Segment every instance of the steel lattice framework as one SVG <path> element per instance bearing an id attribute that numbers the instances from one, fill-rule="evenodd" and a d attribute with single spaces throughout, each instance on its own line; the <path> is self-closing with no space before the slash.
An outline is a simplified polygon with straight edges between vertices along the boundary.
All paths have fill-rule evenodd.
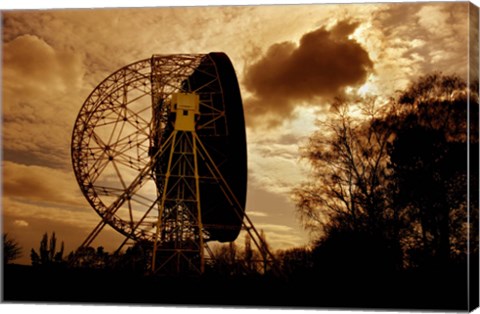
<path id="1" fill-rule="evenodd" d="M 152 82 L 152 59 L 147 59 L 128 65 L 112 74 L 99 84 L 86 100 L 76 120 L 72 140 L 72 161 L 77 180 L 82 191 L 93 208 L 102 218 L 101 223 L 94 229 L 98 232 L 92 233 L 92 240 L 107 222 L 115 229 L 126 236 L 134 239 L 153 240 L 155 226 L 158 216 L 153 210 L 157 200 L 152 198 L 155 185 L 152 170 L 154 159 L 149 156 L 151 145 L 154 141 L 153 134 L 152 103 L 161 104 L 160 99 L 165 99 L 176 90 L 181 88 L 181 83 L 192 74 L 201 56 L 181 55 L 155 59 L 155 63 L 164 62 L 163 74 L 174 79 L 159 86 L 158 81 Z M 143 212 L 140 218 L 136 212 Z M 85 245 L 92 241 L 87 239 Z"/>
<path id="2" fill-rule="evenodd" d="M 258 248 L 266 248 L 249 218 L 244 214 L 246 186 L 246 157 L 242 158 L 242 148 L 246 155 L 243 112 L 229 110 L 228 103 L 237 100 L 241 102 L 236 78 L 231 82 L 230 74 L 225 75 L 218 66 L 227 58 L 224 54 L 201 54 L 197 55 L 155 55 L 150 58 L 133 63 L 113 73 L 96 87 L 82 106 L 75 123 L 72 138 L 72 160 L 75 174 L 82 192 L 101 220 L 81 246 L 89 246 L 107 224 L 125 236 L 122 246 L 129 240 L 150 242 L 153 246 L 152 270 L 164 269 L 168 272 L 194 271 L 203 273 L 204 251 L 208 240 L 232 241 L 236 238 L 241 226 L 245 228 Z M 185 110 L 173 110 L 173 100 L 177 94 L 198 96 L 199 108 L 194 117 L 194 127 L 183 129 L 175 126 L 175 117 L 190 114 Z M 228 117 L 241 116 L 240 123 Z M 229 86 L 237 86 L 235 90 L 224 91 Z M 262 251 L 263 256 L 271 253 Z"/>

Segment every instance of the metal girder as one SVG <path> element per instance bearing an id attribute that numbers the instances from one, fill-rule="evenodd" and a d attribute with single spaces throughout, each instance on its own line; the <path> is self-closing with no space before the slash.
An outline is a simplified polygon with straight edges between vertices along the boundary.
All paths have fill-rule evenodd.
<path id="1" fill-rule="evenodd" d="M 220 150 L 212 150 L 205 142 L 217 138 L 228 138 L 228 125 L 224 96 L 216 65 L 207 55 L 183 55 L 155 56 L 133 63 L 111 74 L 94 89 L 82 106 L 74 126 L 71 145 L 72 162 L 77 181 L 82 192 L 101 220 L 84 241 L 83 247 L 90 246 L 107 224 L 126 237 L 119 249 L 129 240 L 153 243 L 152 268 L 153 273 L 174 273 L 193 272 L 202 273 L 204 269 L 205 253 L 210 254 L 207 243 L 210 239 L 209 230 L 236 228 L 227 224 L 204 223 L 200 193 L 201 182 L 215 186 L 229 207 L 249 234 L 265 260 L 273 260 L 273 256 L 248 217 L 232 189 L 222 174 L 221 168 L 226 158 Z M 194 128 L 187 122 L 181 130 L 176 130 L 171 115 L 172 94 L 189 93 L 197 95 L 200 109 L 195 114 Z M 200 82 L 190 82 L 193 73 L 201 78 Z"/>

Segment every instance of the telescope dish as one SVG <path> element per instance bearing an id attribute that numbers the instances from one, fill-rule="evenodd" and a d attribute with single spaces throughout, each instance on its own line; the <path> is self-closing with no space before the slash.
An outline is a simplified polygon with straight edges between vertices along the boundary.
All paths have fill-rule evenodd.
<path id="1" fill-rule="evenodd" d="M 245 212 L 247 177 L 247 159 L 245 126 L 242 103 L 238 82 L 231 62 L 224 53 L 201 54 L 154 55 L 150 58 L 133 63 L 116 71 L 99 84 L 86 99 L 77 117 L 72 135 L 71 152 L 73 167 L 77 181 L 86 199 L 102 219 L 82 245 L 87 247 L 107 224 L 128 239 L 155 243 L 155 250 L 181 248 L 197 243 L 197 251 L 203 251 L 203 242 L 214 241 L 226 242 L 235 240 L 240 232 Z"/>

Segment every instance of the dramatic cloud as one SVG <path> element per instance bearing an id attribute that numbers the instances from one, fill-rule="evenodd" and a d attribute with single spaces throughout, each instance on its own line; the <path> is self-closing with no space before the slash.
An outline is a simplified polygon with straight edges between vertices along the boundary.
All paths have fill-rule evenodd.
<path id="1" fill-rule="evenodd" d="M 343 92 L 344 88 L 351 86 L 357 86 L 363 83 L 374 66 L 366 50 L 357 42 L 349 37 L 360 24 L 346 21 L 341 21 L 330 29 L 323 27 L 303 35 L 298 45 L 291 42 L 283 42 L 271 46 L 263 57 L 247 69 L 244 80 L 244 85 L 254 96 L 246 102 L 247 117 L 252 121 L 269 120 L 270 123 L 277 124 L 283 119 L 291 117 L 294 110 L 299 104 L 321 98 L 331 97 Z"/>

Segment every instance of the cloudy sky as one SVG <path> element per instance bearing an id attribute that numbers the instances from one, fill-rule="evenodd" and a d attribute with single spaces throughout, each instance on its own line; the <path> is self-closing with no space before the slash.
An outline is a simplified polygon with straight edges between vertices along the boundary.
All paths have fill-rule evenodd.
<path id="1" fill-rule="evenodd" d="M 107 76 L 124 65 L 158 54 L 225 52 L 231 59 L 239 78 L 247 124 L 248 158 L 249 171 L 247 211 L 257 228 L 264 230 L 271 246 L 276 249 L 307 245 L 309 238 L 297 221 L 290 191 L 308 176 L 308 166 L 299 159 L 298 147 L 315 129 L 315 121 L 327 117 L 331 98 L 341 94 L 388 96 L 405 87 L 418 76 L 435 71 L 466 77 L 468 59 L 469 7 L 467 3 L 439 3 L 333 4 L 217 7 L 55 10 L 2 10 L 2 101 L 3 119 L 2 132 L 3 228 L 24 247 L 24 256 L 19 262 L 29 263 L 29 250 L 37 247 L 43 233 L 55 231 L 59 239 L 65 241 L 67 252 L 76 248 L 99 221 L 99 216 L 89 207 L 76 182 L 70 160 L 70 144 L 73 125 L 80 108 L 91 91 Z M 94 243 L 112 251 L 123 237 L 107 229 Z"/>

